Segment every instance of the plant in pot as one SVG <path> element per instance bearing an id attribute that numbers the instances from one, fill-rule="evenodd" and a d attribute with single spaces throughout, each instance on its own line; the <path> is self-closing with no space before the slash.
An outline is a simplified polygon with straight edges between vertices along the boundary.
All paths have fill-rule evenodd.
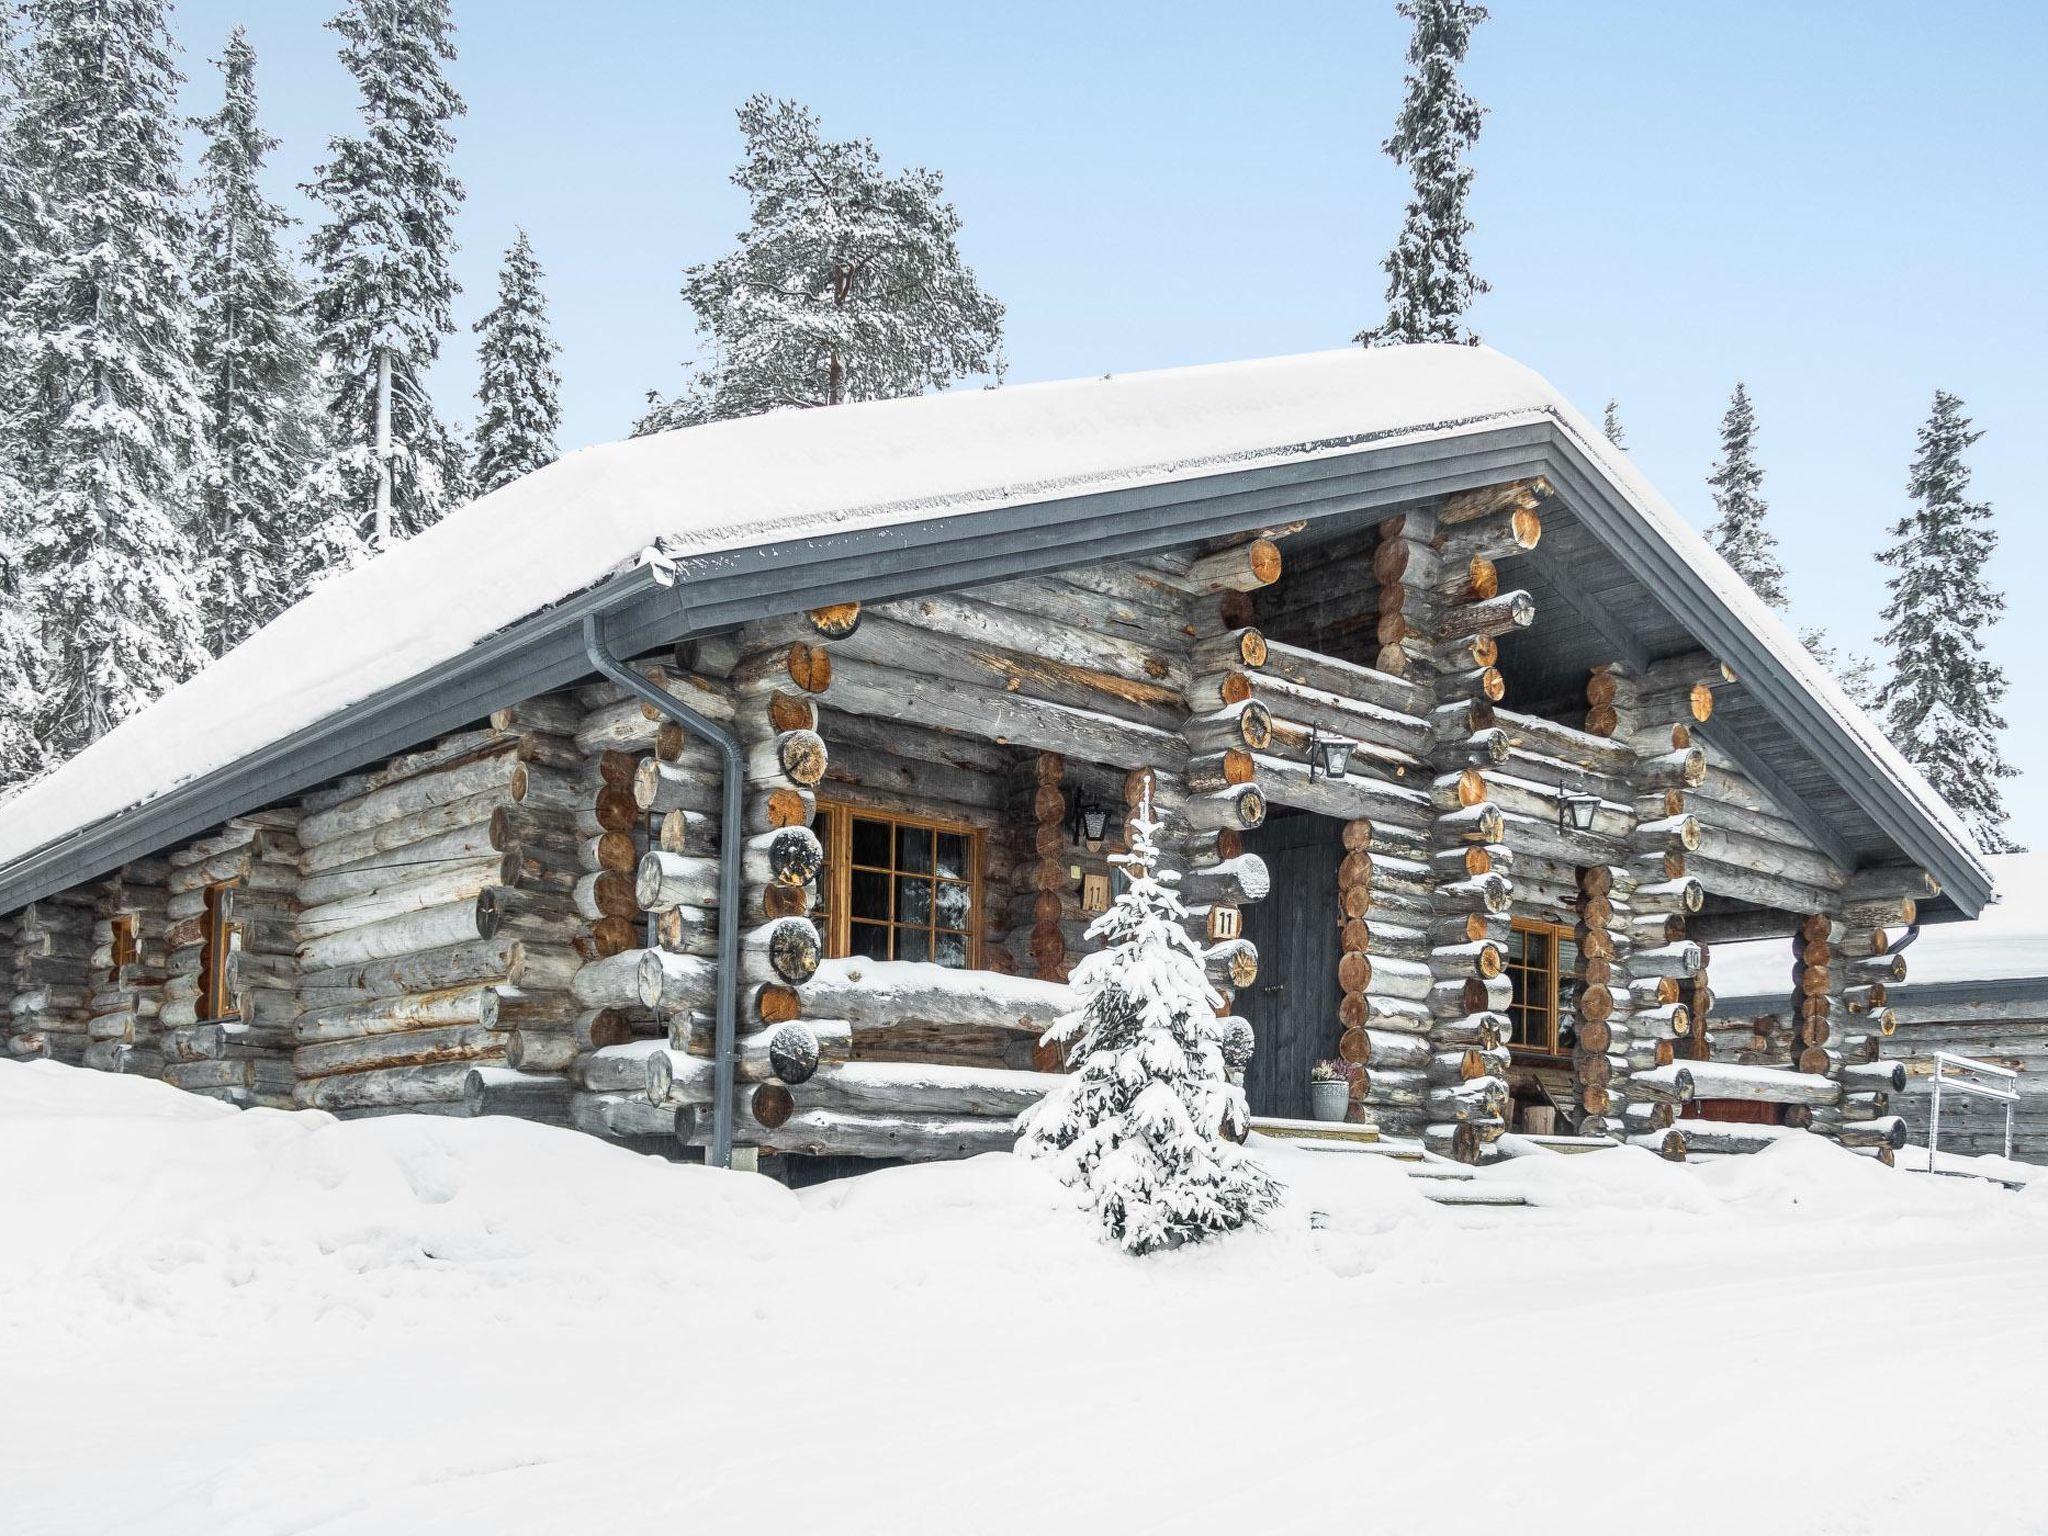
<path id="1" fill-rule="evenodd" d="M 1343 1122 L 1347 1117 L 1354 1069 L 1351 1063 L 1327 1059 L 1316 1062 L 1310 1072 L 1310 1105 L 1312 1118 L 1319 1122 Z"/>

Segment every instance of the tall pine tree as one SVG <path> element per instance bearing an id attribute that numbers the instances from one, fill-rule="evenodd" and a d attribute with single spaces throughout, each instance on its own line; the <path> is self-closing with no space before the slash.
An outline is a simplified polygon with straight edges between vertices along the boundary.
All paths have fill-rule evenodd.
<path id="1" fill-rule="evenodd" d="M 480 384 L 477 395 L 481 409 L 474 434 L 475 454 L 473 472 L 476 494 L 486 494 L 554 461 L 559 455 L 557 440 L 561 417 L 558 395 L 560 377 L 554 365 L 558 350 L 549 332 L 540 268 L 523 229 L 504 258 L 499 277 L 498 304 L 473 326 L 479 337 Z"/>
<path id="2" fill-rule="evenodd" d="M 26 491 L 20 480 L 19 447 L 0 435 L 0 795 L 45 767 L 33 720 L 40 687 L 41 647 L 28 617 L 20 551 L 27 515 Z M 36 225 L 28 163 L 32 147 L 18 134 L 27 74 L 14 4 L 0 4 L 0 296 L 18 292 L 29 239 Z M 21 412 L 18 384 L 26 355 L 10 329 L 0 328 L 0 434 Z"/>
<path id="3" fill-rule="evenodd" d="M 203 552 L 206 638 L 210 650 L 220 655 L 296 598 L 304 478 L 321 452 L 311 341 L 302 321 L 306 295 L 280 242 L 291 221 L 260 189 L 263 161 L 278 142 L 258 126 L 253 51 L 238 25 L 218 61 L 225 87 L 220 110 L 196 123 L 206 138 L 200 182 L 202 201 L 192 279 L 198 314 L 196 354 L 211 415 L 211 452 L 202 485 L 199 526 Z"/>
<path id="4" fill-rule="evenodd" d="M 653 401 L 636 434 L 774 410 L 913 395 L 979 373 L 1000 373 L 1003 306 L 983 291 L 956 247 L 961 221 L 936 173 L 918 168 L 887 177 L 871 140 L 826 141 L 816 116 L 798 104 L 755 95 L 739 111 L 747 157 L 731 179 L 749 196 L 752 217 L 734 254 L 686 270 L 683 291 L 709 355 L 676 398 Z"/>
<path id="5" fill-rule="evenodd" d="M 1707 533 L 1712 545 L 1767 605 L 1781 612 L 1787 605 L 1784 569 L 1778 557 L 1776 540 L 1766 523 L 1768 506 L 1761 494 L 1763 475 L 1755 456 L 1756 417 L 1744 385 L 1738 381 L 1721 426 L 1722 454 L 1709 477 L 1718 518 Z"/>
<path id="6" fill-rule="evenodd" d="M 162 0 L 35 0 L 28 6 L 33 56 L 14 138 L 31 146 L 39 208 L 7 324 L 18 372 L 4 435 L 24 499 L 15 544 L 16 582 L 44 654 L 33 732 L 49 755 L 66 757 L 186 676 L 203 661 L 188 524 L 206 414 L 192 360 L 193 316 L 184 270 L 191 232 L 182 204 L 174 98 L 177 82 Z"/>
<path id="7" fill-rule="evenodd" d="M 308 189 L 328 215 L 310 241 L 315 273 L 313 309 L 325 368 L 332 447 L 317 484 L 333 501 L 338 523 L 327 536 L 336 555 L 346 555 L 353 534 L 372 550 L 395 538 L 409 537 L 438 520 L 461 494 L 463 468 L 459 443 L 434 410 L 426 374 L 453 328 L 452 219 L 464 193 L 448 168 L 454 142 L 451 123 L 465 108 L 441 68 L 454 57 L 448 0 L 354 0 L 328 25 L 344 39 L 339 55 L 357 84 L 361 135 L 331 140 L 330 157 Z M 379 444 L 388 439 L 388 512 L 379 485 Z"/>
<path id="8" fill-rule="evenodd" d="M 1997 735 L 2006 724 L 1997 710 L 2008 685 L 2003 670 L 1984 655 L 1984 633 L 2004 610 L 2004 598 L 1989 586 L 1984 572 L 1997 544 L 1989 503 L 1969 500 L 1970 472 L 1963 453 L 1983 435 L 1972 427 L 1957 396 L 1937 389 L 1929 419 L 1920 429 L 1907 485 L 1915 507 L 1891 529 L 1894 542 L 1877 557 L 1892 569 L 1884 642 L 1892 654 L 1891 672 L 1879 698 L 1891 740 L 1962 817 L 1980 845 L 1988 852 L 2015 851 L 2005 831 L 2007 814 L 1999 784 L 2016 772 L 2003 758 Z"/>
<path id="9" fill-rule="evenodd" d="M 1490 286 L 1473 271 L 1465 243 L 1474 226 L 1465 209 L 1474 173 L 1463 157 L 1478 140 L 1484 109 L 1464 90 L 1458 76 L 1473 28 L 1487 18 L 1487 9 L 1464 0 L 1401 0 L 1397 10 L 1413 22 L 1405 100 L 1394 132 L 1382 145 L 1386 153 L 1411 173 L 1412 189 L 1397 241 L 1384 262 L 1388 314 L 1379 326 L 1361 331 L 1353 340 L 1366 345 L 1438 342 L 1477 344 L 1478 338 L 1464 320 L 1468 310 Z"/>

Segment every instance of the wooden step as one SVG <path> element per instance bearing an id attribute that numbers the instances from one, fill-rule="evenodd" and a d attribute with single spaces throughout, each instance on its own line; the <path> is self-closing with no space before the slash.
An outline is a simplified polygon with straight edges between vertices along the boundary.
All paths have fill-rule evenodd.
<path id="1" fill-rule="evenodd" d="M 1251 1131 L 1280 1139 L 1358 1144 L 1376 1143 L 1381 1139 L 1378 1127 L 1371 1123 L 1328 1122 L 1270 1117 L 1252 1117 Z"/>

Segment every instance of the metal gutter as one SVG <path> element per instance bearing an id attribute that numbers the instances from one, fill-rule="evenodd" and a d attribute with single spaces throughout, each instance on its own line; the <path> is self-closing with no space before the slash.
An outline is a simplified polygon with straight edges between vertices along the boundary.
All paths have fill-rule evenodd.
<path id="1" fill-rule="evenodd" d="M 739 967 L 739 915 L 742 871 L 741 844 L 745 757 L 737 736 L 624 665 L 608 646 L 603 615 L 593 612 L 582 619 L 584 652 L 595 670 L 719 749 L 722 767 L 714 1053 L 713 1128 L 708 1160 L 712 1166 L 729 1168 L 732 1162 L 737 988 Z"/>

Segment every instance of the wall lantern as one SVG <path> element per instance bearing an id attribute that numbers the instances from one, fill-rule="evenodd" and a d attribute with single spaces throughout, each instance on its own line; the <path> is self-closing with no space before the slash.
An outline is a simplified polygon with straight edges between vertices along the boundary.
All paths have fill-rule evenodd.
<path id="1" fill-rule="evenodd" d="M 1560 831 L 1574 830 L 1584 832 L 1592 829 L 1601 801 L 1598 796 L 1587 792 L 1581 787 L 1567 786 L 1560 801 L 1558 823 Z"/>
<path id="2" fill-rule="evenodd" d="M 1074 841 L 1084 845 L 1091 851 L 1099 851 L 1106 837 L 1111 813 L 1109 807 L 1099 802 L 1081 800 L 1077 797 L 1071 817 L 1071 834 Z"/>
<path id="3" fill-rule="evenodd" d="M 1319 777 L 1342 781 L 1346 776 L 1349 759 L 1358 744 L 1354 741 L 1340 736 L 1322 736 L 1319 730 L 1313 729 L 1309 748 L 1309 776 L 1312 783 Z"/>

